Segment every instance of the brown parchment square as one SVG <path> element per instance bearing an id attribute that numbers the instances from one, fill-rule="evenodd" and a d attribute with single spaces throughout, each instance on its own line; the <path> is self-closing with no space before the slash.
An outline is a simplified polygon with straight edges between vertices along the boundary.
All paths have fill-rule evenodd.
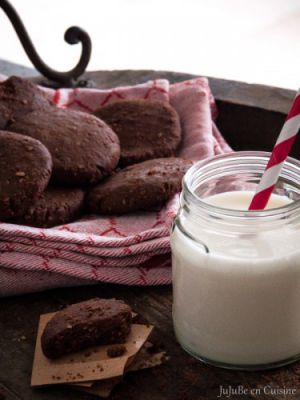
<path id="1" fill-rule="evenodd" d="M 165 352 L 163 351 L 151 354 L 147 350 L 146 345 L 152 346 L 152 344 L 148 342 L 146 343 L 135 357 L 132 363 L 126 368 L 125 373 L 139 370 L 143 369 L 152 368 L 161 364 L 168 359 Z M 76 384 L 76 389 L 88 393 L 98 396 L 102 398 L 108 398 L 111 394 L 113 389 L 119 384 L 123 377 L 119 377 L 106 380 L 95 382 L 88 382 L 89 386 L 82 387 L 84 384 L 80 383 Z"/>
<path id="2" fill-rule="evenodd" d="M 81 391 L 92 394 L 98 396 L 102 398 L 106 398 L 110 396 L 113 389 L 122 381 L 122 376 L 117 378 L 112 378 L 107 380 L 92 382 L 90 387 L 84 387 L 80 384 L 75 388 Z M 160 352 L 162 353 L 157 353 L 152 355 L 146 359 L 140 359 L 139 362 L 133 364 L 132 367 L 127 370 L 129 371 L 136 371 L 142 369 L 151 368 L 162 364 L 162 363 L 165 358 L 165 352 Z"/>
<path id="3" fill-rule="evenodd" d="M 62 357 L 56 360 L 51 360 L 45 357 L 42 351 L 41 344 L 41 335 L 47 323 L 55 313 L 41 315 L 38 330 L 33 365 L 31 381 L 31 386 L 37 386 L 68 383 L 98 381 L 124 375 L 124 370 L 129 358 L 131 358 L 137 354 L 146 341 L 154 326 L 146 325 L 132 324 L 132 330 L 125 344 L 126 352 L 122 357 L 110 358 L 107 354 L 107 350 L 112 345 L 104 346 L 97 346 L 75 353 Z"/>

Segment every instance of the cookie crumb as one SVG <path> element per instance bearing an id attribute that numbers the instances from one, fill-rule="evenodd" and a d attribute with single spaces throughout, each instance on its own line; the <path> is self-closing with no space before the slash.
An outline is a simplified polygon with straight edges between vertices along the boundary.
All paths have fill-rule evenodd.
<path id="1" fill-rule="evenodd" d="M 100 372 L 104 371 L 104 370 L 101 364 L 97 364 L 96 367 L 98 368 Z"/>
<path id="2" fill-rule="evenodd" d="M 119 345 L 110 347 L 107 349 L 107 353 L 108 357 L 113 358 L 119 357 L 123 356 L 126 352 L 127 351 L 125 346 L 123 345 Z"/>

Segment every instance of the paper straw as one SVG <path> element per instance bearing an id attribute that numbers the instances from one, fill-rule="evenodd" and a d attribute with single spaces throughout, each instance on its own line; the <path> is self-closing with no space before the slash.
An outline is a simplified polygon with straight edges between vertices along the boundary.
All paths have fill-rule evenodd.
<path id="1" fill-rule="evenodd" d="M 263 210 L 266 206 L 273 191 L 274 187 L 275 187 L 283 165 L 290 152 L 292 146 L 297 136 L 300 126 L 300 88 L 294 100 L 274 147 L 267 165 L 257 188 L 254 196 L 249 207 L 249 210 Z"/>

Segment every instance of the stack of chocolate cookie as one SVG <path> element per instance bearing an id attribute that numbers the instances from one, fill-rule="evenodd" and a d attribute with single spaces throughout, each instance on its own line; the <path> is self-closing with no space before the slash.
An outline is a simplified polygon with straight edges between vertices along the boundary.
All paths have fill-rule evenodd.
<path id="1" fill-rule="evenodd" d="M 105 214 L 110 213 L 120 214 L 157 208 L 176 192 L 180 190 L 181 180 L 190 163 L 184 160 L 174 157 L 181 141 L 181 131 L 179 118 L 176 112 L 171 106 L 160 103 L 143 100 L 133 100 L 119 101 L 101 108 L 92 115 L 82 112 L 58 108 L 48 100 L 40 89 L 31 83 L 18 77 L 12 77 L 0 85 L 0 220 L 41 227 L 48 227 L 67 223 L 77 218 L 84 212 Z"/>

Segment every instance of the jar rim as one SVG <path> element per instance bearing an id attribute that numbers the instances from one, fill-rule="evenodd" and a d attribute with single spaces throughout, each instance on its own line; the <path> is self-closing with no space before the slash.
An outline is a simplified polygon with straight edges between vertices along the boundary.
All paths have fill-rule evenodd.
<path id="1" fill-rule="evenodd" d="M 183 178 L 183 193 L 187 193 L 189 201 L 196 207 L 220 217 L 247 218 L 252 220 L 280 216 L 284 214 L 290 214 L 297 210 L 300 211 L 300 199 L 279 207 L 263 210 L 236 210 L 217 206 L 203 201 L 195 192 L 191 187 L 190 183 L 194 176 L 199 173 L 199 171 L 209 164 L 225 162 L 229 160 L 240 159 L 246 159 L 253 160 L 259 158 L 265 161 L 265 166 L 270 158 L 271 153 L 262 151 L 237 151 L 214 156 L 196 162 L 186 173 Z M 289 156 L 284 163 L 281 173 L 289 167 L 293 167 L 299 169 L 299 187 L 300 185 L 300 161 L 299 161 Z"/>

